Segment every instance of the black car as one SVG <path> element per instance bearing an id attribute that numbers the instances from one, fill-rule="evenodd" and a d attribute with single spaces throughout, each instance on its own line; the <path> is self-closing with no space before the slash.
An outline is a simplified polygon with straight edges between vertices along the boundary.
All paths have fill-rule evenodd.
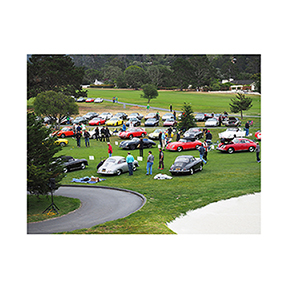
<path id="1" fill-rule="evenodd" d="M 115 114 L 114 117 L 117 117 L 123 120 L 127 119 L 128 115 L 126 113 L 122 112 L 119 112 Z"/>
<path id="2" fill-rule="evenodd" d="M 133 150 L 140 147 L 137 146 L 140 144 L 140 139 L 138 138 L 134 138 L 130 140 L 123 141 L 120 143 L 119 148 Z M 150 148 L 154 145 L 156 145 L 157 144 L 153 141 L 149 139 L 145 138 L 143 138 L 143 148 Z"/>
<path id="3" fill-rule="evenodd" d="M 142 125 L 141 124 L 141 120 L 140 120 L 137 118 L 130 118 L 129 121 L 126 122 L 126 126 L 128 126 L 129 128 L 131 121 L 132 123 L 132 124 L 134 127 Z"/>
<path id="4" fill-rule="evenodd" d="M 205 121 L 205 114 L 203 113 L 197 113 L 195 117 L 195 120 L 199 122 L 201 121 Z"/>
<path id="5" fill-rule="evenodd" d="M 158 120 L 154 118 L 150 118 L 146 120 L 145 125 L 146 126 L 158 126 L 159 124 L 159 120 Z"/>
<path id="6" fill-rule="evenodd" d="M 98 116 L 99 116 L 99 114 L 95 112 L 88 112 L 87 114 L 83 115 L 83 117 L 89 120 L 90 120 Z"/>
<path id="7" fill-rule="evenodd" d="M 189 155 L 184 155 L 182 156 L 178 156 L 175 160 L 171 167 L 170 166 L 169 172 L 173 175 L 184 174 L 188 173 L 192 175 L 193 173 L 197 171 L 202 171 L 203 165 L 203 164 L 202 160 L 194 157 L 195 156 Z"/>
<path id="8" fill-rule="evenodd" d="M 203 131 L 200 130 L 202 129 L 196 128 L 190 128 L 184 133 L 184 137 L 188 138 L 192 138 L 201 139 L 203 136 Z"/>
<path id="9" fill-rule="evenodd" d="M 64 168 L 63 169 L 64 173 L 66 173 L 69 171 L 81 169 L 85 169 L 88 165 L 88 161 L 85 159 L 75 159 L 71 156 L 62 156 L 61 159 L 63 160 L 63 164 Z"/>
<path id="10" fill-rule="evenodd" d="M 85 124 L 89 121 L 85 118 L 80 116 L 79 117 L 75 117 L 77 118 L 71 123 L 75 124 L 79 124 L 84 123 Z"/>
<path id="11" fill-rule="evenodd" d="M 85 99 L 86 98 L 80 97 L 75 101 L 78 102 L 85 102 L 87 100 Z"/>

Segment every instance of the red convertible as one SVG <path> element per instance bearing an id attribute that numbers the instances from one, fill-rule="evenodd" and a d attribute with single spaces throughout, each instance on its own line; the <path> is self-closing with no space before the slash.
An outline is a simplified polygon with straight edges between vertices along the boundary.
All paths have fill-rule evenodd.
<path id="1" fill-rule="evenodd" d="M 105 124 L 105 122 L 106 120 L 102 118 L 96 117 L 94 118 L 93 119 L 89 121 L 89 125 L 93 126 L 96 125 L 100 125 Z"/>
<path id="2" fill-rule="evenodd" d="M 216 149 L 223 152 L 227 152 L 230 154 L 231 154 L 236 151 L 247 151 L 251 152 L 255 151 L 256 147 L 256 143 L 249 139 L 243 138 L 235 138 L 232 140 L 227 140 L 226 142 L 222 143 L 220 143 Z"/>
<path id="3" fill-rule="evenodd" d="M 119 137 L 125 139 L 129 138 L 132 139 L 135 137 L 143 137 L 148 134 L 147 133 L 143 128 L 130 128 L 127 130 L 119 133 Z"/>
<path id="4" fill-rule="evenodd" d="M 53 136 L 57 134 L 57 136 L 62 138 L 70 136 L 74 136 L 74 134 L 73 130 L 71 126 L 67 126 L 69 127 L 65 127 L 60 130 L 61 131 L 56 131 L 52 133 Z"/>
<path id="5" fill-rule="evenodd" d="M 181 139 L 177 142 L 173 142 L 169 143 L 166 147 L 166 149 L 172 151 L 176 151 L 180 152 L 183 150 L 198 149 L 202 144 L 202 142 L 193 138 L 184 138 L 182 139 Z"/>

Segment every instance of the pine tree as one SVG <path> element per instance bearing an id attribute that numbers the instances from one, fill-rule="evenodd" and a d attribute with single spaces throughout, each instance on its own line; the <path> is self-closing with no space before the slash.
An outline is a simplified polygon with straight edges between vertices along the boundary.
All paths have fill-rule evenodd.
<path id="1" fill-rule="evenodd" d="M 237 94 L 235 99 L 231 98 L 230 108 L 231 112 L 236 113 L 241 112 L 241 119 L 243 119 L 243 111 L 249 110 L 253 105 L 251 104 L 252 102 L 252 98 L 248 97 L 247 98 L 244 94 L 238 93 Z"/>
<path id="2" fill-rule="evenodd" d="M 183 129 L 187 130 L 192 127 L 195 127 L 196 125 L 195 119 L 193 113 L 193 111 L 191 105 L 184 102 L 183 108 L 182 111 L 181 119 L 178 123 L 177 127 L 182 130 Z"/>

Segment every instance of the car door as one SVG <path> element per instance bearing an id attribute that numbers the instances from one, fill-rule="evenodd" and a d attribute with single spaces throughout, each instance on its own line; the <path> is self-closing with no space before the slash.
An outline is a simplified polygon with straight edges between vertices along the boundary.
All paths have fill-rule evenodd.
<path id="1" fill-rule="evenodd" d="M 239 140 L 240 139 L 234 139 L 233 142 L 234 143 L 233 147 L 235 151 L 241 151 L 241 144 Z"/>

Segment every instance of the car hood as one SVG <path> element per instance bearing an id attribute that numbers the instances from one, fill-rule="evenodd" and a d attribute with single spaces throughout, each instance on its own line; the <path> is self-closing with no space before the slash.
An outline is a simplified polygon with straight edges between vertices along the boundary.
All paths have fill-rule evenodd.
<path id="1" fill-rule="evenodd" d="M 135 142 L 131 140 L 126 140 L 128 141 L 122 141 L 119 146 L 123 146 L 127 145 L 132 142 Z"/>
<path id="2" fill-rule="evenodd" d="M 178 168 L 182 169 L 187 166 L 187 163 L 181 162 L 177 162 L 176 164 L 174 163 L 171 167 L 171 169 L 175 169 Z"/>

